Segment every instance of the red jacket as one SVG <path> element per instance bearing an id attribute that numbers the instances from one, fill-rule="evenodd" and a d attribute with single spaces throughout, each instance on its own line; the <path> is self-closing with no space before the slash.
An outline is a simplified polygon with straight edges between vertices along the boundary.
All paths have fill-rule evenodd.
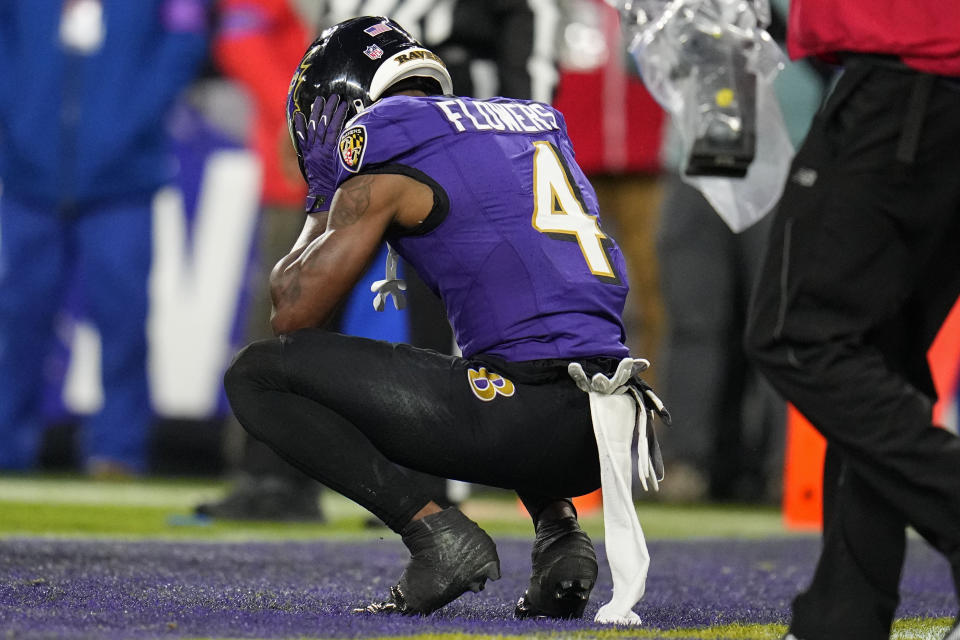
<path id="1" fill-rule="evenodd" d="M 792 58 L 815 56 L 830 58 L 839 52 L 852 52 L 896 55 L 906 64 L 918 70 L 941 75 L 960 76 L 960 4 L 954 0 L 889 0 L 883 3 L 872 0 L 792 0 L 790 7 L 788 37 L 788 51 Z"/>
<path id="2" fill-rule="evenodd" d="M 656 173 L 661 167 L 660 155 L 665 117 L 664 112 L 647 91 L 641 78 L 627 69 L 625 47 L 622 41 L 617 11 L 600 0 L 594 0 L 590 6 L 595 12 L 607 43 L 608 55 L 585 68 L 572 69 L 561 66 L 561 76 L 554 104 L 564 115 L 578 164 L 588 174 Z"/>
<path id="3" fill-rule="evenodd" d="M 262 200 L 266 205 L 302 206 L 306 191 L 305 183 L 296 175 L 293 180 L 281 169 L 279 152 L 281 145 L 291 146 L 286 130 L 285 102 L 291 77 L 309 42 L 307 30 L 287 0 L 219 0 L 221 28 L 214 44 L 215 59 L 225 74 L 239 82 L 250 94 L 254 107 L 255 122 L 251 145 L 261 158 L 264 170 Z"/>

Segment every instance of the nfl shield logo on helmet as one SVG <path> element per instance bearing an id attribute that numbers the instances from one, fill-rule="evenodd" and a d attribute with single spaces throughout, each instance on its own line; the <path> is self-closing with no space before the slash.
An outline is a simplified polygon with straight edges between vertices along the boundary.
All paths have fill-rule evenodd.
<path id="1" fill-rule="evenodd" d="M 367 137 L 367 133 L 364 125 L 357 125 L 347 130 L 340 136 L 339 147 L 340 158 L 343 165 L 347 170 L 355 173 L 359 171 L 360 166 L 362 162 L 366 146 Z"/>
<path id="2" fill-rule="evenodd" d="M 364 51 L 365 55 L 372 60 L 380 59 L 383 55 L 383 50 L 375 44 L 370 44 Z"/>

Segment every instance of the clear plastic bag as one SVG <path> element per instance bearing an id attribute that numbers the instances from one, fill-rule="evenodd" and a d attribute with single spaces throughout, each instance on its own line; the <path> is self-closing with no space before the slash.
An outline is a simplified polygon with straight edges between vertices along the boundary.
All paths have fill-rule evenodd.
<path id="1" fill-rule="evenodd" d="M 770 16 L 768 0 L 607 0 L 620 11 L 630 54 L 634 57 L 649 92 L 670 113 L 677 126 L 683 148 L 682 178 L 701 191 L 729 227 L 738 233 L 764 216 L 779 199 L 794 151 L 773 89 L 773 81 L 787 59 L 766 31 Z"/>

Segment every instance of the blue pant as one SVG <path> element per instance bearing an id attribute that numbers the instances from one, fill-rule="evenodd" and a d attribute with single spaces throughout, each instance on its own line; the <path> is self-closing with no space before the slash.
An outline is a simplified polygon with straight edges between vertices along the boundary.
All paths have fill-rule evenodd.
<path id="1" fill-rule="evenodd" d="M 120 462 L 140 471 L 146 466 L 148 433 L 152 418 L 146 374 L 147 351 L 146 330 L 148 283 L 152 251 L 150 198 L 82 209 L 70 216 L 28 204 L 6 193 L 0 203 L 0 469 L 30 469 L 36 462 L 43 426 L 44 367 L 55 341 L 55 322 L 71 283 L 77 283 L 84 314 L 101 332 L 104 405 L 100 412 L 86 419 L 79 448 L 85 464 L 97 459 Z"/>

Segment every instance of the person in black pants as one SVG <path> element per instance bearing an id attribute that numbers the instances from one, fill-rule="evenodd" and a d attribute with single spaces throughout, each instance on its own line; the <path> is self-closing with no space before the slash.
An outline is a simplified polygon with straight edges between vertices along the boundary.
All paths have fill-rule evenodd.
<path id="1" fill-rule="evenodd" d="M 871 640 L 888 638 L 898 600 L 898 585 L 905 552 L 905 527 L 909 524 L 949 559 L 960 591 L 960 438 L 932 423 L 932 407 L 936 396 L 926 358 L 928 348 L 960 292 L 960 77 L 960 57 L 924 55 L 928 35 L 900 31 L 896 8 L 883 15 L 896 55 L 840 54 L 845 70 L 817 117 L 796 158 L 773 223 L 768 249 L 754 293 L 746 337 L 747 351 L 777 389 L 805 415 L 829 442 L 824 475 L 824 527 L 822 552 L 812 583 L 794 602 L 789 638 L 803 640 Z M 792 55 L 823 54 L 830 48 L 831 3 L 799 1 L 809 12 L 791 24 L 797 31 Z M 937 24 L 939 10 L 931 3 L 899 3 L 917 23 Z M 955 51 L 960 42 L 960 10 L 951 8 L 950 36 Z M 877 46 L 860 35 L 847 43 L 855 49 Z M 852 13 L 872 11 L 865 3 L 851 3 Z M 947 638 L 960 637 L 956 624 Z"/>

